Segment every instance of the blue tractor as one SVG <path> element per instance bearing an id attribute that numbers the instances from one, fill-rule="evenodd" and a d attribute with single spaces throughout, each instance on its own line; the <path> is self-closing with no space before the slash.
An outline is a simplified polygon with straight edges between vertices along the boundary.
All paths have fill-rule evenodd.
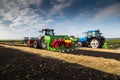
<path id="1" fill-rule="evenodd" d="M 82 38 L 79 38 L 78 41 L 78 46 L 90 47 L 95 48 L 100 48 L 104 45 L 105 41 L 105 39 L 101 34 L 103 33 L 100 33 L 100 30 L 90 30 L 86 32 L 85 31 L 86 36 Z"/>

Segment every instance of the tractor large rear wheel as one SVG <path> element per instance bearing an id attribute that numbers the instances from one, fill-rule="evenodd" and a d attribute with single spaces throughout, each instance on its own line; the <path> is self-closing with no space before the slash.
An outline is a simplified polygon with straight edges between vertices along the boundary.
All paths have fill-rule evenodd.
<path id="1" fill-rule="evenodd" d="M 100 41 L 99 40 L 94 38 L 95 39 L 91 39 L 90 42 L 90 46 L 93 48 L 99 48 L 100 46 Z"/>
<path id="2" fill-rule="evenodd" d="M 47 47 L 47 45 L 44 38 L 45 37 L 41 38 L 40 42 L 41 46 L 42 49 L 46 49 Z"/>

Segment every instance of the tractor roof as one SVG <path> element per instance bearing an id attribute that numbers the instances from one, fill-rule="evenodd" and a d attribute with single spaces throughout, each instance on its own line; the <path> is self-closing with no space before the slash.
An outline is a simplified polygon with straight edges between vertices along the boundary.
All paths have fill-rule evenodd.
<path id="1" fill-rule="evenodd" d="M 89 32 L 96 32 L 100 30 L 88 30 L 90 31 L 86 31 Z"/>
<path id="2" fill-rule="evenodd" d="M 45 30 L 50 31 L 54 30 L 55 29 L 50 29 L 44 28 L 46 29 L 42 29 L 42 31 L 47 31 Z"/>

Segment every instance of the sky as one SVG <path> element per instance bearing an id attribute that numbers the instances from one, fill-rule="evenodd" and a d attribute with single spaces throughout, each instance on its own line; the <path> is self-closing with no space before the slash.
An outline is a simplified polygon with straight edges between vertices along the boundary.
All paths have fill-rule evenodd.
<path id="1" fill-rule="evenodd" d="M 0 39 L 22 39 L 22 37 L 29 36 L 27 37 L 37 36 L 35 37 L 39 36 L 39 31 L 43 28 L 50 28 L 55 30 L 55 34 L 58 35 L 73 35 L 77 37 L 81 37 L 83 32 L 85 32 L 88 30 L 92 30 L 99 29 L 103 34 L 106 38 L 113 38 L 120 37 L 120 0 L 0 0 Z"/>

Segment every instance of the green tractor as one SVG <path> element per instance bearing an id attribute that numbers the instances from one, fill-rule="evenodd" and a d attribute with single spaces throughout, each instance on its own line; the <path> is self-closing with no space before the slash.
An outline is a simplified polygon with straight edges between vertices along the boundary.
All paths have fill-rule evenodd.
<path id="1" fill-rule="evenodd" d="M 75 42 L 75 39 L 71 39 L 68 35 L 55 35 L 55 34 L 53 29 L 41 29 L 43 30 L 39 31 L 40 35 L 39 37 L 31 37 L 28 41 L 28 46 L 31 47 L 37 48 L 44 49 L 48 50 L 53 51 L 63 52 L 72 50 L 72 51 L 76 49 L 75 43 L 76 45 L 77 41 L 77 39 Z"/>

